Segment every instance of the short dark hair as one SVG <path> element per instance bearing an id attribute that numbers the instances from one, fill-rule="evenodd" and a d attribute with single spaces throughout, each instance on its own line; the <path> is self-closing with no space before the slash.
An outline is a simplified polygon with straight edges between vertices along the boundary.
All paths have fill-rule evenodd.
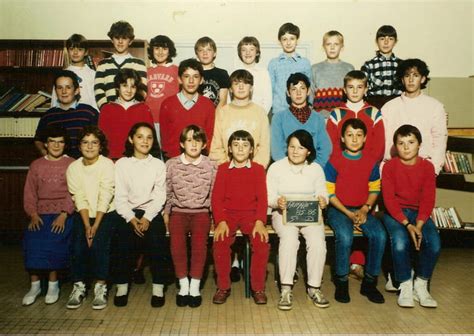
<path id="1" fill-rule="evenodd" d="M 155 47 L 159 47 L 166 48 L 169 50 L 169 54 L 167 59 L 167 63 L 173 62 L 172 61 L 172 59 L 177 56 L 177 53 L 176 48 L 174 43 L 168 36 L 162 35 L 158 35 L 156 36 L 150 40 L 149 46 L 147 49 L 148 57 L 151 61 L 152 63 L 156 64 L 156 61 L 153 54 L 153 50 Z"/>
<path id="2" fill-rule="evenodd" d="M 252 36 L 244 36 L 239 42 L 237 47 L 238 55 L 239 59 L 243 62 L 243 60 L 241 54 L 241 48 L 245 45 L 253 45 L 256 49 L 256 54 L 255 63 L 259 63 L 261 53 L 260 44 L 257 38 Z"/>
<path id="3" fill-rule="evenodd" d="M 109 31 L 107 35 L 110 39 L 115 38 L 128 38 L 132 40 L 135 38 L 134 32 L 134 28 L 128 22 L 121 20 L 112 24 Z"/>
<path id="4" fill-rule="evenodd" d="M 249 142 L 252 149 L 252 151 L 249 156 L 249 159 L 252 160 L 254 155 L 253 151 L 255 147 L 255 143 L 254 139 L 250 133 L 244 130 L 237 130 L 232 133 L 229 137 L 228 142 L 228 148 L 231 147 L 233 141 L 238 140 L 248 141 Z M 229 149 L 228 154 L 231 161 L 234 157 Z"/>
<path id="5" fill-rule="evenodd" d="M 209 44 L 214 51 L 215 52 L 217 51 L 217 47 L 215 41 L 211 38 L 207 36 L 206 36 L 199 38 L 196 42 L 194 48 L 196 54 L 199 47 L 203 47 Z"/>
<path id="6" fill-rule="evenodd" d="M 403 78 L 411 69 L 416 68 L 420 75 L 426 78 L 424 82 L 420 87 L 422 89 L 426 88 L 427 84 L 430 79 L 428 76 L 430 72 L 428 67 L 426 63 L 419 59 L 416 58 L 412 59 L 407 59 L 403 61 L 397 66 L 396 76 L 399 86 L 404 89 L 404 86 L 402 80 Z"/>
<path id="7" fill-rule="evenodd" d="M 310 133 L 308 131 L 301 129 L 299 129 L 290 134 L 287 138 L 287 146 L 289 146 L 290 141 L 292 138 L 296 138 L 299 141 L 300 145 L 307 149 L 310 152 L 306 160 L 307 160 L 308 163 L 312 163 L 316 158 L 316 150 L 314 146 L 314 140 Z"/>
<path id="8" fill-rule="evenodd" d="M 79 139 L 79 146 L 84 137 L 85 137 L 89 135 L 94 135 L 99 141 L 100 145 L 100 149 L 99 153 L 103 155 L 104 156 L 109 156 L 108 142 L 107 138 L 105 134 L 98 126 L 94 125 L 88 125 L 83 128 L 79 134 L 78 141 Z"/>
<path id="9" fill-rule="evenodd" d="M 144 101 L 145 94 L 147 90 L 146 85 L 142 81 L 140 75 L 136 70 L 127 68 L 121 68 L 114 78 L 114 86 L 116 90 L 119 90 L 121 84 L 126 83 L 128 79 L 133 79 L 137 90 L 134 98 L 139 101 Z"/>
<path id="10" fill-rule="evenodd" d="M 244 69 L 237 69 L 239 70 L 235 70 L 230 76 L 230 81 L 231 83 L 235 81 L 241 81 L 245 83 L 245 84 L 249 84 L 253 86 L 254 82 L 254 78 L 252 74 L 248 71 Z"/>
<path id="11" fill-rule="evenodd" d="M 346 120 L 343 124 L 341 128 L 340 143 L 341 149 L 344 150 L 347 148 L 345 144 L 342 140 L 342 139 L 347 128 L 350 126 L 355 130 L 360 129 L 363 131 L 365 137 L 367 134 L 367 128 L 365 124 L 361 119 L 355 118 L 351 118 Z"/>
<path id="12" fill-rule="evenodd" d="M 397 140 L 398 136 L 403 137 L 409 136 L 410 135 L 414 135 L 420 145 L 422 142 L 422 137 L 421 133 L 418 128 L 412 125 L 408 124 L 405 124 L 401 126 L 394 132 L 393 139 L 393 144 L 396 145 Z"/>
<path id="13" fill-rule="evenodd" d="M 384 25 L 379 28 L 378 29 L 376 33 L 376 40 L 377 40 L 381 37 L 389 36 L 390 37 L 394 37 L 396 41 L 397 39 L 397 32 L 396 30 L 393 26 L 389 25 Z"/>
<path id="14" fill-rule="evenodd" d="M 60 70 L 58 71 L 57 71 L 54 78 L 53 87 L 56 88 L 56 83 L 59 78 L 63 77 L 70 78 L 72 81 L 74 89 L 79 89 L 79 79 L 77 75 L 77 74 L 72 71 L 68 70 Z M 79 93 L 75 95 L 75 100 L 79 102 L 80 96 L 80 91 Z"/>
<path id="15" fill-rule="evenodd" d="M 133 137 L 136 133 L 139 128 L 143 127 L 147 128 L 151 130 L 153 135 L 153 143 L 149 153 L 150 154 L 155 157 L 160 157 L 160 149 L 155 128 L 147 122 L 138 122 L 132 126 L 125 141 L 124 147 L 125 149 L 123 155 L 127 157 L 132 157 L 134 153 L 134 148 L 128 139 Z"/>
<path id="16" fill-rule="evenodd" d="M 354 79 L 363 81 L 366 86 L 367 86 L 367 77 L 365 73 L 359 70 L 351 70 L 353 71 L 349 71 L 344 77 L 343 82 L 344 88 L 350 80 L 354 80 Z"/>
<path id="17" fill-rule="evenodd" d="M 294 23 L 286 22 L 288 23 L 284 23 L 279 29 L 278 34 L 278 39 L 279 41 L 281 37 L 287 33 L 293 35 L 295 35 L 299 40 L 300 35 L 300 31 L 299 27 L 293 24 Z"/>
<path id="18" fill-rule="evenodd" d="M 294 73 L 289 76 L 286 84 L 287 90 L 288 92 L 290 89 L 291 85 L 296 85 L 300 82 L 303 82 L 309 90 L 311 88 L 311 84 L 309 79 L 305 74 L 298 72 Z M 287 103 L 291 105 L 291 99 L 287 94 L 286 99 Z M 307 102 L 309 105 L 309 95 L 307 98 Z"/>
<path id="19" fill-rule="evenodd" d="M 207 144 L 207 137 L 205 132 L 204 129 L 196 125 L 192 124 L 190 125 L 189 125 L 183 129 L 180 135 L 180 144 L 184 143 L 187 139 L 187 135 L 189 131 L 193 131 L 193 137 L 192 135 L 193 140 L 200 141 L 204 144 Z M 183 151 L 184 153 L 184 148 L 180 147 L 182 153 Z M 203 149 L 204 152 L 207 149 Z"/>
<path id="20" fill-rule="evenodd" d="M 66 41 L 66 48 L 83 48 L 87 50 L 88 48 L 88 42 L 86 38 L 83 35 L 79 34 L 72 34 Z"/>
<path id="21" fill-rule="evenodd" d="M 65 153 L 69 146 L 70 142 L 70 138 L 68 134 L 66 129 L 63 127 L 57 126 L 53 126 L 49 125 L 41 132 L 40 137 L 41 142 L 46 143 L 48 139 L 49 138 L 53 138 L 62 137 L 64 140 L 65 144 L 64 153 Z"/>
<path id="22" fill-rule="evenodd" d="M 204 76 L 204 72 L 202 64 L 197 60 L 193 58 L 189 58 L 180 62 L 178 69 L 178 76 L 181 77 L 184 72 L 189 68 L 190 68 L 199 72 L 202 78 Z"/>

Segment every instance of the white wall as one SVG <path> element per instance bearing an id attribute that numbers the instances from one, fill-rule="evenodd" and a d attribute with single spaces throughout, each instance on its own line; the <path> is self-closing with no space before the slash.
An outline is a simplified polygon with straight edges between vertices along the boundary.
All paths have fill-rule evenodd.
<path id="1" fill-rule="evenodd" d="M 321 38 L 324 32 L 333 29 L 339 30 L 345 35 L 346 45 L 342 58 L 358 67 L 367 59 L 374 55 L 375 47 L 374 39 L 377 28 L 384 24 L 392 24 L 398 31 L 400 37 L 394 53 L 402 58 L 417 57 L 424 59 L 430 67 L 433 77 L 467 77 L 474 74 L 474 52 L 473 33 L 474 1 L 369 1 L 365 0 L 343 1 L 264 1 L 165 1 L 139 0 L 133 1 L 96 0 L 0 0 L 0 39 L 64 39 L 73 33 L 81 33 L 90 39 L 105 39 L 111 23 L 121 19 L 129 21 L 135 28 L 136 38 L 149 39 L 158 34 L 167 34 L 178 43 L 191 44 L 198 38 L 205 35 L 211 36 L 220 45 L 236 45 L 240 38 L 246 35 L 255 35 L 266 47 L 277 43 L 277 30 L 282 23 L 290 21 L 298 25 L 302 33 L 300 42 L 308 48 L 308 56 L 312 62 L 321 61 L 324 56 L 321 46 Z"/>

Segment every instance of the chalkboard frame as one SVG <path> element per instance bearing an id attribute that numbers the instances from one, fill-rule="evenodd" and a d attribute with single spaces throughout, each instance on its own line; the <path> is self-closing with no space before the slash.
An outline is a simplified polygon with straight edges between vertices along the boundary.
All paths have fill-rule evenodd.
<path id="1" fill-rule="evenodd" d="M 311 203 L 316 202 L 318 211 L 318 217 L 317 221 L 312 221 L 288 220 L 288 213 L 287 209 L 284 209 L 282 214 L 283 216 L 283 224 L 291 226 L 302 226 L 319 225 L 323 225 L 323 218 L 321 209 L 319 205 L 317 197 L 313 196 L 303 195 L 293 195 L 289 196 L 284 196 L 287 201 L 287 207 L 290 202 L 295 203 Z"/>

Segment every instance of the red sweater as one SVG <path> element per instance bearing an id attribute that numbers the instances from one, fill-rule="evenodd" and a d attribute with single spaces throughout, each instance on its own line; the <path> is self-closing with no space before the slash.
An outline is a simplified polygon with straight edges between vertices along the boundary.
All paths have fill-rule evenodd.
<path id="1" fill-rule="evenodd" d="M 383 167 L 382 176 L 382 190 L 384 203 L 391 216 L 399 222 L 403 222 L 406 218 L 402 211 L 403 207 L 418 210 L 417 220 L 421 220 L 424 222 L 430 217 L 435 203 L 436 183 L 436 178 L 433 163 L 418 156 L 416 164 L 412 166 L 403 164 L 397 156 L 387 162 Z"/>
<path id="2" fill-rule="evenodd" d="M 104 105 L 101 110 L 99 117 L 98 126 L 106 135 L 108 142 L 109 152 L 110 150 L 109 158 L 114 159 L 122 158 L 125 147 L 125 142 L 131 128 L 135 123 L 142 122 L 146 122 L 153 126 L 153 119 L 149 107 L 143 103 L 138 103 L 126 109 L 122 105 L 112 102 Z"/>
<path id="3" fill-rule="evenodd" d="M 165 99 L 162 104 L 160 114 L 160 132 L 162 149 L 166 157 L 171 158 L 181 154 L 179 140 L 182 130 L 186 127 L 192 124 L 199 126 L 205 130 L 207 138 L 207 148 L 210 148 L 210 144 L 213 134 L 215 114 L 215 108 L 213 103 L 207 98 L 200 96 L 192 108 L 188 110 L 185 109 L 179 100 L 176 94 Z"/>
<path id="4" fill-rule="evenodd" d="M 159 123 L 160 108 L 163 101 L 168 97 L 176 94 L 179 92 L 178 73 L 178 68 L 176 65 L 164 66 L 155 65 L 147 69 L 147 86 L 148 90 L 147 92 L 146 103 L 150 108 L 155 123 Z"/>
<path id="5" fill-rule="evenodd" d="M 350 110 L 345 103 L 343 105 L 331 112 L 331 113 L 328 119 L 326 128 L 334 148 L 340 148 L 341 130 L 342 126 L 347 119 L 353 118 L 357 118 L 364 122 L 364 123 L 367 128 L 367 133 L 365 145 L 365 151 L 370 153 L 379 161 L 383 160 L 385 141 L 384 126 L 381 113 L 377 108 L 365 103 L 361 110 L 357 112 Z"/>
<path id="6" fill-rule="evenodd" d="M 255 220 L 260 220 L 266 223 L 268 202 L 267 197 L 267 193 L 265 171 L 264 167 L 258 163 L 252 162 L 250 168 L 235 168 L 229 169 L 230 162 L 225 162 L 218 167 L 213 191 L 211 199 L 214 221 L 216 225 L 222 221 L 227 220 L 226 215 L 226 210 L 237 211 L 255 211 Z"/>

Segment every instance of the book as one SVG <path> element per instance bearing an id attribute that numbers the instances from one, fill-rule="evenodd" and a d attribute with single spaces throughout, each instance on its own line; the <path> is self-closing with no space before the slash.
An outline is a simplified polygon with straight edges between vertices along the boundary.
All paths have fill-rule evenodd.
<path id="1" fill-rule="evenodd" d="M 464 227 L 458 213 L 454 207 L 445 208 L 441 207 L 435 207 L 432 212 L 431 217 L 434 223 L 437 228 L 456 229 L 460 229 Z"/>

